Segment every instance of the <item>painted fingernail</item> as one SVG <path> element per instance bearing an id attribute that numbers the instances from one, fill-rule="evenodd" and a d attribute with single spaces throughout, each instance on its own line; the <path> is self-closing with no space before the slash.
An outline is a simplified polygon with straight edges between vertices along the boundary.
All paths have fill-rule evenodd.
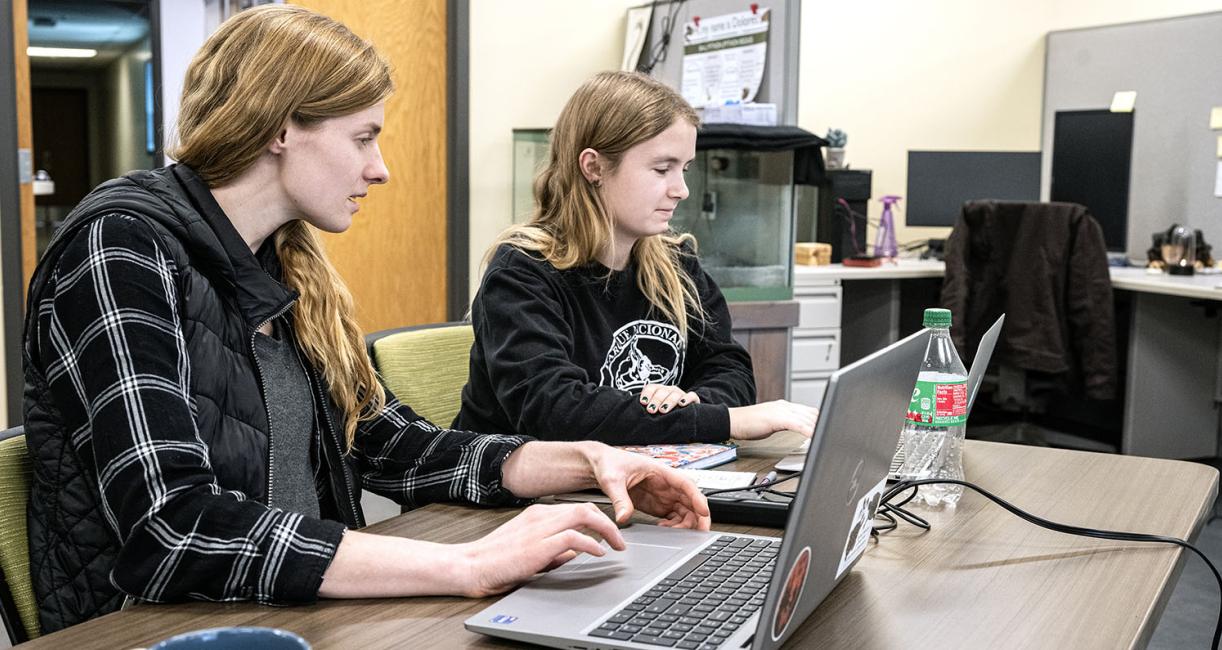
<path id="1" fill-rule="evenodd" d="M 661 410 L 664 412 L 669 411 L 671 407 L 670 405 L 663 405 Z"/>
<path id="2" fill-rule="evenodd" d="M 679 404 L 682 405 L 686 405 L 687 401 L 686 398 L 683 398 L 679 400 Z"/>
<path id="3" fill-rule="evenodd" d="M 647 402 L 648 401 L 647 398 L 643 397 L 639 401 L 643 404 Z"/>
<path id="4" fill-rule="evenodd" d="M 647 410 L 653 411 L 657 409 L 657 406 L 654 404 L 650 404 L 647 408 L 649 409 Z"/>

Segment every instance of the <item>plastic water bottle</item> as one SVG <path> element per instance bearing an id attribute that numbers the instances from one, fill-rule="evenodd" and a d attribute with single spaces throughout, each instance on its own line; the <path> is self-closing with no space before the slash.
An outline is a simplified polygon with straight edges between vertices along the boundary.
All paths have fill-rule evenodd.
<path id="1" fill-rule="evenodd" d="M 904 461 L 898 473 L 902 479 L 949 478 L 963 480 L 962 451 L 967 415 L 967 373 L 950 338 L 951 311 L 932 308 L 924 311 L 923 325 L 931 330 L 931 336 L 908 410 L 901 438 L 905 455 Z M 947 505 L 953 507 L 963 493 L 960 485 L 921 485 L 917 499 L 930 506 Z"/>

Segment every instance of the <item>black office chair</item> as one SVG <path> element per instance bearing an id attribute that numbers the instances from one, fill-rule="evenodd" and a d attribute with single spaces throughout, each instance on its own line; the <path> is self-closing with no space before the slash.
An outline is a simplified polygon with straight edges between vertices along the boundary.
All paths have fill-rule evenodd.
<path id="1" fill-rule="evenodd" d="M 965 362 L 969 362 L 982 335 L 999 314 L 1008 316 L 983 389 L 991 395 L 993 405 L 1016 416 L 1010 424 L 988 432 L 969 426 L 968 436 L 1008 441 L 1115 452 L 1116 445 L 1060 432 L 1035 424 L 1041 414 L 1055 414 L 1063 400 L 1082 397 L 1094 400 L 1110 400 L 1115 396 L 1117 366 L 1112 292 L 1102 231 L 1085 206 L 1063 203 L 977 201 L 965 203 L 946 247 L 946 270 L 941 303 L 953 312 L 952 337 Z"/>

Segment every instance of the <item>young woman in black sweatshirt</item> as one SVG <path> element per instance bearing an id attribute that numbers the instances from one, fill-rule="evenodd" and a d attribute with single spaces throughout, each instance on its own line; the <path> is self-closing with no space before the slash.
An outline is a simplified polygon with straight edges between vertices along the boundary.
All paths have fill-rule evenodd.
<path id="1" fill-rule="evenodd" d="M 505 230 L 489 252 L 490 260 L 470 313 L 475 331 L 469 378 L 454 426 L 509 434 L 522 433 L 552 440 L 592 439 L 614 444 L 705 442 L 760 438 L 787 428 L 811 435 L 818 411 L 782 400 L 757 405 L 750 356 L 731 336 L 731 320 L 722 293 L 696 259 L 694 238 L 668 228 L 676 205 L 689 195 L 683 176 L 695 155 L 697 114 L 675 91 L 645 75 L 608 71 L 586 82 L 569 100 L 552 131 L 550 163 L 535 180 L 536 212 L 528 223 Z"/>

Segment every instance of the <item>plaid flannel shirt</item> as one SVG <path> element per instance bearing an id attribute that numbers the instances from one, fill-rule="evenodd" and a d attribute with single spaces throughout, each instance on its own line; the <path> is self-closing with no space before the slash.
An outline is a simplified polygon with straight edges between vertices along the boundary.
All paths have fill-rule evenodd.
<path id="1" fill-rule="evenodd" d="M 215 480 L 208 448 L 197 428 L 189 358 L 180 318 L 180 272 L 151 227 L 135 217 L 112 213 L 83 225 L 64 249 L 37 309 L 36 331 L 30 332 L 53 398 L 80 462 L 95 478 L 96 499 L 121 549 L 110 575 L 115 588 L 147 601 L 252 599 L 269 605 L 313 601 L 343 534 L 344 525 L 271 508 Z M 517 502 L 501 485 L 501 465 L 511 452 L 530 438 L 445 430 L 431 424 L 388 395 L 388 404 L 376 417 L 359 423 L 355 448 L 363 487 L 404 504 L 417 505 L 443 500 L 463 500 L 479 504 Z"/>

